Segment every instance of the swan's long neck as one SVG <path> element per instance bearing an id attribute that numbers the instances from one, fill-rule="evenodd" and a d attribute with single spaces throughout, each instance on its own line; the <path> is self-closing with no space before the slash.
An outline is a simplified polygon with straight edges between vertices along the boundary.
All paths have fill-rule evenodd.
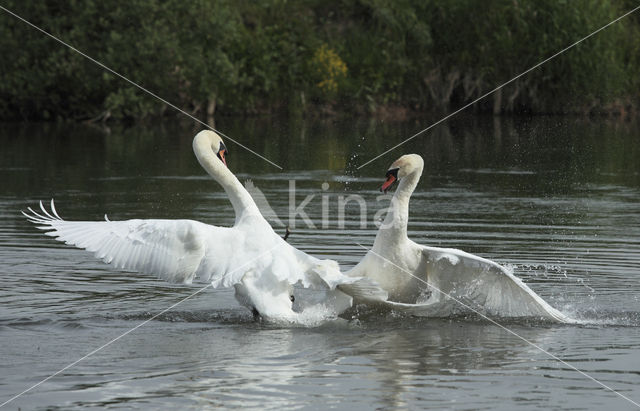
<path id="1" fill-rule="evenodd" d="M 407 231 L 407 227 L 409 216 L 409 206 L 410 198 L 418 183 L 422 173 L 423 167 L 419 167 L 415 171 L 401 179 L 392 199 L 390 206 L 384 221 L 377 233 L 373 248 L 377 252 L 382 252 L 391 245 L 399 244 L 408 239 Z"/>
<path id="2" fill-rule="evenodd" d="M 217 158 L 208 141 L 200 141 L 196 139 L 193 144 L 194 152 L 200 164 L 224 189 L 231 202 L 235 212 L 236 218 L 236 224 L 249 214 L 261 215 L 258 208 L 253 199 L 235 175 Z"/>

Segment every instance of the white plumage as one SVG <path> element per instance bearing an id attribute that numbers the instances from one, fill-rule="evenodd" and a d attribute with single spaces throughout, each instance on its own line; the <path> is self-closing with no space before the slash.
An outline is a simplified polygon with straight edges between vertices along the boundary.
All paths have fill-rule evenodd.
<path id="1" fill-rule="evenodd" d="M 292 286 L 296 284 L 328 290 L 335 290 L 337 285 L 362 280 L 342 275 L 335 261 L 317 259 L 291 246 L 276 233 L 262 216 L 248 192 L 226 166 L 225 156 L 226 148 L 218 135 L 210 131 L 201 131 L 194 139 L 194 151 L 203 168 L 222 185 L 234 206 L 236 221 L 233 227 L 218 227 L 191 220 L 166 220 L 154 219 L 118 221 L 88 221 L 65 221 L 58 215 L 52 199 L 50 212 L 40 203 L 41 213 L 29 208 L 30 213 L 23 213 L 32 222 L 58 240 L 94 253 L 96 257 L 119 269 L 152 274 L 173 283 L 211 282 L 214 287 L 235 286 L 238 301 L 267 320 L 295 322 L 304 317 L 292 309 Z M 332 291 L 331 298 L 340 300 L 339 306 L 346 308 L 351 302 L 351 298 L 338 291 Z M 327 308 L 327 312 L 335 314 L 333 308 Z"/>
<path id="2" fill-rule="evenodd" d="M 362 293 L 357 285 L 341 284 L 340 289 L 354 296 L 355 300 L 371 304 L 376 304 L 422 316 L 447 316 L 456 311 L 464 311 L 470 308 L 485 315 L 497 317 L 535 317 L 557 322 L 571 322 L 569 318 L 551 306 L 512 273 L 495 262 L 458 250 L 424 246 L 416 243 L 407 237 L 407 226 L 409 215 L 409 201 L 422 173 L 424 163 L 420 155 L 412 154 L 401 157 L 392 164 L 387 173 L 387 180 L 381 189 L 386 192 L 395 181 L 399 181 L 399 185 L 393 197 L 387 215 L 378 232 L 373 247 L 357 265 L 346 274 L 356 277 L 368 277 L 381 286 L 388 296 L 382 295 L 378 297 Z"/>

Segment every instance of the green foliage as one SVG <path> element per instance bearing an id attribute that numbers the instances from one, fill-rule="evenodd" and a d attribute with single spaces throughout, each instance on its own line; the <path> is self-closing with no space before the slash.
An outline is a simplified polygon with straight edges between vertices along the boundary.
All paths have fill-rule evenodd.
<path id="1" fill-rule="evenodd" d="M 633 0 L 603 2 L 588 0 L 486 0 L 415 1 L 407 0 L 313 0 L 289 1 L 209 0 L 51 1 L 27 2 L 7 0 L 4 6 L 121 74 L 189 112 L 203 116 L 214 108 L 227 113 L 272 112 L 282 110 L 307 111 L 326 106 L 342 111 L 372 111 L 392 105 L 417 110 L 449 110 L 464 105 L 635 7 Z M 168 110 L 164 104 L 3 11 L 0 23 L 0 118 L 45 119 L 136 118 L 162 115 Z M 638 102 L 640 43 L 640 16 L 629 16 L 477 104 L 478 110 L 549 112 L 604 110 L 621 101 Z"/>
<path id="2" fill-rule="evenodd" d="M 335 51 L 325 44 L 315 50 L 311 63 L 313 69 L 313 73 L 317 79 L 316 85 L 320 92 L 326 95 L 333 95 L 338 92 L 339 83 L 343 81 L 347 74 L 347 67 L 345 63 Z"/>
<path id="3" fill-rule="evenodd" d="M 541 0 L 537 1 L 507 2 L 495 0 L 480 3 L 469 0 L 461 0 L 447 4 L 444 8 L 440 3 L 433 11 L 441 17 L 434 20 L 434 31 L 444 32 L 451 24 L 455 27 L 467 27 L 455 36 L 438 36 L 434 49 L 439 63 L 450 68 L 445 73 L 458 72 L 459 82 L 465 90 L 460 100 L 467 100 L 481 95 L 570 45 L 621 15 L 624 11 L 609 2 Z M 632 72 L 625 62 L 631 31 L 628 19 L 615 24 L 503 89 L 503 109 L 512 110 L 519 108 L 536 111 L 571 111 L 581 104 L 591 104 L 600 99 L 620 95 L 628 85 Z M 492 100 L 485 100 L 484 105 L 490 104 Z M 445 83 L 441 77 L 436 83 Z"/>

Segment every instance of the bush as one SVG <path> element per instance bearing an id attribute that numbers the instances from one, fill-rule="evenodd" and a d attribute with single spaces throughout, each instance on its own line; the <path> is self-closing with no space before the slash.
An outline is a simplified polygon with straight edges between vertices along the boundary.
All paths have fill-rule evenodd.
<path id="1" fill-rule="evenodd" d="M 562 1 L 453 0 L 449 1 L 369 0 L 238 1 L 166 0 L 27 2 L 8 0 L 4 6 L 188 112 L 203 116 L 217 110 L 227 113 L 247 113 L 285 111 L 312 111 L 325 107 L 347 112 L 373 111 L 390 105 L 421 111 L 448 110 L 462 106 L 588 34 L 635 6 L 631 0 L 604 2 L 580 0 Z M 52 119 L 143 118 L 172 112 L 161 102 L 6 13 L 0 28 L 0 99 L 0 119 Z M 639 17 L 633 14 L 478 103 L 476 109 L 497 112 L 556 112 L 604 110 L 620 102 L 637 101 L 640 82 L 638 59 L 640 55 Z"/>

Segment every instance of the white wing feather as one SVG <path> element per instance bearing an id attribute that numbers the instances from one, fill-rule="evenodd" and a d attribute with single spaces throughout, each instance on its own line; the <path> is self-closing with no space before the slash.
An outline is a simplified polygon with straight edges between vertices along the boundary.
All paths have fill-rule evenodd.
<path id="1" fill-rule="evenodd" d="M 347 277 L 340 272 L 338 264 L 334 261 L 317 259 L 296 249 L 282 239 L 262 220 L 247 219 L 239 225 L 230 228 L 213 226 L 191 220 L 165 220 L 153 219 L 117 221 L 110 221 L 105 217 L 105 221 L 64 221 L 57 213 L 52 199 L 50 212 L 40 203 L 41 211 L 37 212 L 30 208 L 28 213 L 23 213 L 30 221 L 59 241 L 93 252 L 96 257 L 119 269 L 152 274 L 167 281 L 177 283 L 191 283 L 196 279 L 203 282 L 211 282 L 214 287 L 229 287 L 241 282 L 246 272 L 271 273 L 268 278 L 293 284 L 299 283 L 305 287 L 333 289 L 340 284 L 358 282 L 358 278 Z"/>
<path id="2" fill-rule="evenodd" d="M 481 312 L 498 317 L 539 317 L 554 321 L 569 322 L 569 318 L 551 306 L 508 270 L 494 262 L 456 249 L 445 249 L 433 247 L 421 246 L 423 254 L 426 260 L 427 280 L 430 285 Z M 448 298 L 434 290 L 432 296 L 427 305 L 432 302 L 447 302 Z"/>
<path id="3" fill-rule="evenodd" d="M 228 235 L 229 228 L 211 226 L 192 220 L 152 220 L 100 221 L 96 222 L 86 221 L 66 221 L 59 217 L 52 200 L 50 214 L 40 202 L 42 215 L 29 208 L 30 213 L 23 213 L 30 221 L 38 225 L 39 229 L 48 230 L 46 234 L 66 243 L 93 252 L 96 257 L 117 268 L 156 275 L 167 281 L 177 283 L 191 283 L 197 275 L 201 275 L 205 280 L 211 277 L 211 262 L 217 250 L 212 250 L 211 242 L 205 240 L 210 236 L 216 236 L 222 244 Z"/>

